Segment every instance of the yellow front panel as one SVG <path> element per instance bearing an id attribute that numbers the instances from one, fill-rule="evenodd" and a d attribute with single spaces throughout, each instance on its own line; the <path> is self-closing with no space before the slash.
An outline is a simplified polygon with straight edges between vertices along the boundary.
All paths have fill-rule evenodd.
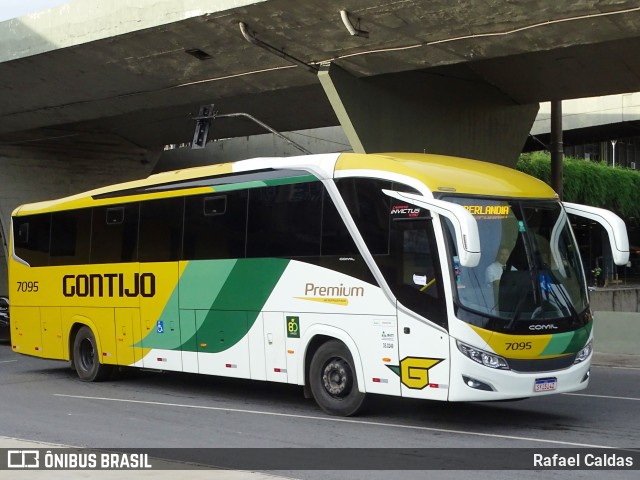
<path id="1" fill-rule="evenodd" d="M 469 325 L 492 349 L 498 355 L 509 358 L 522 359 L 539 358 L 547 347 L 553 335 L 515 335 L 499 333 L 486 330 L 473 325 Z"/>

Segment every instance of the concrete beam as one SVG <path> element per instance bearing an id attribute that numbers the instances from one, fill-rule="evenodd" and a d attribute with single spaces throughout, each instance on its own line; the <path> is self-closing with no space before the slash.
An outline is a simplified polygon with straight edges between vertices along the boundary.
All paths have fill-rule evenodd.
<path id="1" fill-rule="evenodd" d="M 230 10 L 261 3 L 267 0 L 218 0 L 214 2 L 207 0 L 137 0 L 133 6 L 129 0 L 111 0 L 107 2 L 100 0 L 84 0 L 69 3 L 0 23 L 0 44 L 4 45 L 0 52 L 0 62 L 4 62 L 107 39 L 113 40 L 117 37 L 196 17 L 214 15 L 223 15 Z"/>
<path id="2" fill-rule="evenodd" d="M 566 100 L 562 103 L 562 116 L 563 132 L 567 131 L 613 124 L 617 124 L 640 121 L 640 92 L 625 94 Z M 540 110 L 532 129 L 532 135 L 548 134 L 551 129 L 551 102 L 545 102 L 540 105 Z"/>
<path id="3" fill-rule="evenodd" d="M 350 143 L 355 152 L 369 153 L 397 151 L 436 153 L 477 159 L 510 166 L 515 164 L 538 112 L 539 104 L 519 105 L 488 84 L 477 79 L 451 78 L 417 72 L 370 78 L 357 78 L 334 63 L 318 72 L 319 79 Z"/>

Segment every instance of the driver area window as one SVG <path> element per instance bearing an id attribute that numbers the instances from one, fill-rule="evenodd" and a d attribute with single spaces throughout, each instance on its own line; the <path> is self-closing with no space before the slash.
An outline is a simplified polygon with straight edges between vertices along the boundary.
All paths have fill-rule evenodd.
<path id="1" fill-rule="evenodd" d="M 356 224 L 386 281 L 399 302 L 406 307 L 433 322 L 446 328 L 446 308 L 441 273 L 432 221 L 429 212 L 414 206 L 403 204 L 383 193 L 383 189 L 414 193 L 420 193 L 411 187 L 383 180 L 364 178 L 350 178 L 336 181 L 339 190 Z"/>

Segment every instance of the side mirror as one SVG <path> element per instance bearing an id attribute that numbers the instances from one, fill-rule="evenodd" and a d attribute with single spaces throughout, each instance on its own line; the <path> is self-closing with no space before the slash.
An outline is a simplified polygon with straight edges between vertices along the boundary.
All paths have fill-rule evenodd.
<path id="1" fill-rule="evenodd" d="M 613 261 L 617 265 L 626 265 L 629 260 L 629 244 L 626 227 L 623 220 L 619 216 L 608 210 L 591 206 L 562 202 L 567 213 L 590 219 L 598 223 L 603 226 L 607 233 L 611 247 Z"/>
<path id="2" fill-rule="evenodd" d="M 391 197 L 432 211 L 449 219 L 454 227 L 459 260 L 461 265 L 465 267 L 476 267 L 479 263 L 481 255 L 480 242 L 477 223 L 474 217 L 463 207 L 453 203 L 440 200 L 427 198 L 419 195 L 408 193 L 386 190 L 382 192 Z"/>

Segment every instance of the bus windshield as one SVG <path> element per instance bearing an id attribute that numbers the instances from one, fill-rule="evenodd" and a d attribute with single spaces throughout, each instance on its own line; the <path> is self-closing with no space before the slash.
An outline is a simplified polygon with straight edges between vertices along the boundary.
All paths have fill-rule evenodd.
<path id="1" fill-rule="evenodd" d="M 499 320 L 500 329 L 510 330 L 514 328 L 516 323 L 558 319 L 575 319 L 587 309 L 588 304 L 585 280 L 577 246 L 569 226 L 567 216 L 558 201 L 534 201 L 448 196 L 446 200 L 464 206 L 477 220 L 482 252 L 482 258 L 478 266 L 471 268 L 461 266 L 457 260 L 456 244 L 453 240 L 453 226 L 448 222 L 448 241 L 452 259 L 457 294 L 456 298 L 458 307 L 484 317 Z"/>

